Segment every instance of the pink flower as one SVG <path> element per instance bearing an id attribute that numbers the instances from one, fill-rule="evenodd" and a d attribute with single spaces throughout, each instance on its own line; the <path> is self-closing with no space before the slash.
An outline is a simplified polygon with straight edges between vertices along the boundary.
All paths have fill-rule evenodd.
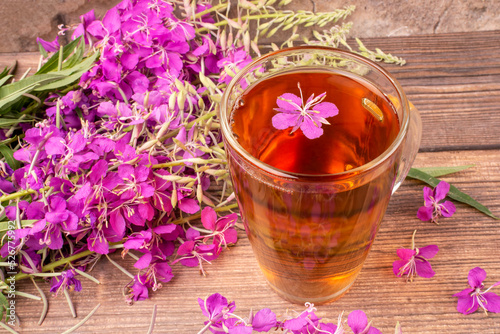
<path id="1" fill-rule="evenodd" d="M 412 238 L 412 248 L 408 249 L 402 248 L 397 250 L 397 255 L 402 260 L 398 260 L 393 263 L 393 271 L 396 276 L 401 277 L 404 275 L 411 281 L 415 275 L 426 278 L 432 278 L 435 274 L 428 260 L 436 255 L 439 250 L 438 246 L 434 245 L 431 245 L 420 248 L 415 248 L 414 243 L 415 231 Z"/>
<path id="2" fill-rule="evenodd" d="M 208 239 L 209 237 L 213 237 L 213 244 L 217 245 L 217 251 L 219 254 L 223 246 L 227 248 L 228 244 L 235 244 L 237 241 L 237 232 L 234 226 L 238 218 L 236 212 L 223 217 L 217 219 L 217 214 L 213 208 L 209 207 L 205 207 L 202 211 L 201 216 L 201 220 L 204 227 L 212 233 L 204 237 L 204 239 Z"/>
<path id="3" fill-rule="evenodd" d="M 450 189 L 450 185 L 442 180 L 433 190 L 428 187 L 424 187 L 423 194 L 424 192 L 424 206 L 420 207 L 417 213 L 417 217 L 423 221 L 427 221 L 431 220 L 432 222 L 437 223 L 438 216 L 451 217 L 455 213 L 456 209 L 455 205 L 451 201 L 446 201 L 442 203 L 438 203 L 445 198 L 448 193 Z"/>
<path id="4" fill-rule="evenodd" d="M 367 316 L 363 311 L 359 310 L 355 310 L 350 313 L 347 321 L 349 326 L 354 334 L 381 334 L 380 330 L 376 329 L 376 328 L 371 326 L 371 322 L 368 322 Z"/>
<path id="5" fill-rule="evenodd" d="M 322 102 L 326 96 L 326 91 L 315 98 L 313 93 L 304 104 L 304 100 L 299 82 L 298 86 L 300 93 L 300 97 L 291 93 L 285 93 L 279 96 L 277 100 L 277 104 L 279 108 L 273 108 L 280 113 L 273 116 L 272 121 L 273 126 L 279 130 L 283 130 L 292 127 L 291 134 L 300 128 L 306 137 L 310 139 L 314 139 L 320 137 L 323 133 L 322 124 L 330 124 L 325 118 L 336 116 L 339 111 L 335 104 L 328 102 Z"/>
<path id="6" fill-rule="evenodd" d="M 468 275 L 468 280 L 471 287 L 470 289 L 466 289 L 454 295 L 454 297 L 458 297 L 457 310 L 466 315 L 474 312 L 481 306 L 485 313 L 489 312 L 496 313 L 500 313 L 500 296 L 488 291 L 494 287 L 500 285 L 500 282 L 495 283 L 487 289 L 483 291 L 484 286 L 483 282 L 486 277 L 486 271 L 479 267 L 472 268 Z"/>

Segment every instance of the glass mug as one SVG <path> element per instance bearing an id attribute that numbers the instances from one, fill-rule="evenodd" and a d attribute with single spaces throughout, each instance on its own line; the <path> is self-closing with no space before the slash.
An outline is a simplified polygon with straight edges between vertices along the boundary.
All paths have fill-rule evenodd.
<path id="1" fill-rule="evenodd" d="M 328 47 L 306 46 L 280 50 L 258 58 L 235 75 L 224 93 L 220 107 L 221 126 L 231 178 L 246 232 L 259 265 L 270 286 L 282 297 L 296 303 L 325 303 L 340 298 L 350 288 L 361 269 L 378 230 L 391 196 L 404 180 L 417 153 L 421 136 L 421 124 L 419 112 L 408 101 L 399 83 L 384 69 L 370 60 L 349 52 Z M 275 99 L 283 93 L 278 88 L 302 73 L 313 76 L 300 91 L 304 99 L 311 95 L 307 90 L 312 86 L 317 87 L 316 96 L 322 93 L 328 80 L 342 79 L 347 82 L 358 82 L 370 91 L 377 91 L 380 99 L 385 99 L 391 110 L 384 115 L 372 100 L 361 97 L 359 101 L 366 114 L 360 118 L 374 124 L 388 122 L 390 117 L 397 127 L 393 137 L 378 155 L 357 166 L 347 164 L 344 170 L 326 173 L 301 171 L 300 162 L 311 163 L 309 158 L 296 157 L 299 172 L 282 169 L 280 163 L 287 163 L 297 146 L 286 145 L 274 152 L 275 160 L 265 160 L 259 155 L 262 148 L 274 145 L 275 138 L 265 133 L 278 133 L 271 128 L 244 135 L 248 127 L 257 126 L 263 120 L 269 123 L 270 111 L 256 106 L 269 95 Z M 357 144 L 343 143 L 356 149 L 388 140 L 386 135 L 365 128 L 370 140 L 353 137 Z M 321 167 L 336 155 L 335 151 L 325 150 L 313 165 Z M 333 124 L 338 119 L 349 119 L 350 110 L 339 101 L 339 115 L 328 119 Z M 309 143 L 298 130 L 289 135 L 290 129 L 283 130 L 292 139 Z M 250 92 L 260 86 L 261 94 L 252 103 Z M 235 116 L 245 104 L 248 115 Z M 235 127 L 242 129 L 243 134 L 235 134 Z"/>

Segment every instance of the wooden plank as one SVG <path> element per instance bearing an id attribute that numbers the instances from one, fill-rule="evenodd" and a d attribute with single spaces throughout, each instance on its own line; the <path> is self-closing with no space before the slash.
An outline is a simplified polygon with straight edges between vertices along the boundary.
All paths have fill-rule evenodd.
<path id="1" fill-rule="evenodd" d="M 462 150 L 475 149 L 485 145 L 492 149 L 500 148 L 500 137 L 497 130 L 500 125 L 500 114 L 498 108 L 500 101 L 500 42 L 500 31 L 489 31 L 487 32 L 475 32 L 391 38 L 375 38 L 364 41 L 366 46 L 372 49 L 378 47 L 387 52 L 405 58 L 407 62 L 406 66 L 384 65 L 400 82 L 409 98 L 421 112 L 423 125 L 422 151 Z"/>
<path id="2" fill-rule="evenodd" d="M 339 313 L 360 309 L 365 311 L 375 326 L 385 333 L 391 333 L 397 320 L 402 324 L 404 333 L 470 333 L 497 334 L 500 327 L 500 316 L 496 314 L 486 317 L 480 312 L 465 317 L 456 311 L 456 299 L 452 295 L 468 287 L 467 280 L 468 271 L 478 265 L 489 273 L 484 285 L 488 286 L 500 280 L 500 248 L 500 223 L 460 203 L 456 203 L 457 211 L 453 217 L 441 220 L 439 226 L 416 218 L 416 211 L 423 202 L 422 192 L 423 184 L 412 180 L 405 182 L 392 199 L 372 250 L 360 275 L 351 290 L 340 300 L 331 304 L 319 306 L 317 314 L 326 321 L 335 322 Z M 236 315 L 247 316 L 250 309 L 258 310 L 267 306 L 277 313 L 283 313 L 288 309 L 303 311 L 303 306 L 290 304 L 277 296 L 267 285 L 253 256 L 246 236 L 241 230 L 239 243 L 205 268 L 210 274 L 206 277 L 200 276 L 197 268 L 174 266 L 175 278 L 153 294 L 151 299 L 130 306 L 125 303 L 121 290 L 130 280 L 103 258 L 91 273 L 103 283 L 99 286 L 82 278 L 83 291 L 70 293 L 78 313 L 78 319 L 71 318 L 64 296 L 49 297 L 50 306 L 47 318 L 41 327 L 37 326 L 41 303 L 21 298 L 16 299 L 16 308 L 22 321 L 22 333 L 54 333 L 70 327 L 85 316 L 98 303 L 102 303 L 101 308 L 78 333 L 130 333 L 147 332 L 154 303 L 159 305 L 155 333 L 197 333 L 203 326 L 204 319 L 196 300 L 217 292 L 236 302 Z M 420 153 L 414 166 L 453 166 L 475 163 L 476 167 L 444 178 L 488 206 L 495 214 L 500 214 L 500 150 L 485 151 L 437 152 Z M 430 261 L 437 275 L 432 279 L 417 278 L 409 284 L 402 278 L 396 278 L 392 272 L 392 263 L 397 259 L 396 248 L 409 247 L 414 228 L 418 230 L 416 237 L 417 248 L 433 243 L 441 248 L 437 256 Z M 29 281 L 19 281 L 16 286 L 19 290 L 37 294 Z M 117 253 L 112 257 L 134 273 L 133 262 L 128 256 L 123 262 Z M 48 295 L 48 284 L 40 284 Z"/>
<path id="3" fill-rule="evenodd" d="M 40 58 L 40 53 L 36 52 L 29 52 L 25 53 L 0 53 L 0 69 L 2 70 L 6 67 L 12 67 L 17 60 L 17 65 L 15 75 L 17 79 L 21 77 L 26 71 L 30 70 L 29 74 L 33 74 L 37 71 Z"/>

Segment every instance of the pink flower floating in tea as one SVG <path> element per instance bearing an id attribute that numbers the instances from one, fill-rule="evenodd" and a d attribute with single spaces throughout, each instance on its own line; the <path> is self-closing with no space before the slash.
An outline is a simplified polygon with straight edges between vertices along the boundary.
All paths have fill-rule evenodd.
<path id="1" fill-rule="evenodd" d="M 285 93 L 279 96 L 277 100 L 278 108 L 273 108 L 280 113 L 273 116 L 272 121 L 273 126 L 279 130 L 283 130 L 292 127 L 291 134 L 300 128 L 305 136 L 310 139 L 314 139 L 320 137 L 323 133 L 322 124 L 330 124 L 325 118 L 336 116 L 339 111 L 335 104 L 328 102 L 322 102 L 326 96 L 326 91 L 316 97 L 312 94 L 305 103 L 299 82 L 298 86 L 300 93 L 300 97 L 292 93 Z"/>
<path id="2" fill-rule="evenodd" d="M 433 190 L 428 187 L 424 187 L 423 191 L 424 197 L 424 206 L 420 207 L 417 213 L 417 217 L 423 221 L 431 221 L 437 224 L 438 216 L 451 217 L 455 213 L 456 209 L 455 205 L 449 201 L 445 201 L 442 203 L 438 203 L 445 198 L 448 193 L 450 189 L 450 184 L 442 180 Z"/>
<path id="3" fill-rule="evenodd" d="M 468 281 L 471 288 L 466 289 L 454 295 L 454 297 L 458 297 L 457 311 L 467 315 L 475 312 L 480 306 L 486 314 L 487 312 L 500 313 L 500 296 L 492 292 L 488 291 L 496 286 L 500 286 L 500 282 L 495 283 L 487 289 L 483 291 L 484 286 L 483 282 L 487 275 L 485 270 L 479 267 L 476 267 L 471 269 L 468 275 Z"/>
<path id="4" fill-rule="evenodd" d="M 393 271 L 396 276 L 401 277 L 406 274 L 408 280 L 412 281 L 415 275 L 426 278 L 432 278 L 435 274 L 428 260 L 434 257 L 439 250 L 438 245 L 431 245 L 416 249 L 414 241 L 416 230 L 412 237 L 412 248 L 408 249 L 402 248 L 397 250 L 397 255 L 402 260 L 398 260 L 393 263 Z"/>

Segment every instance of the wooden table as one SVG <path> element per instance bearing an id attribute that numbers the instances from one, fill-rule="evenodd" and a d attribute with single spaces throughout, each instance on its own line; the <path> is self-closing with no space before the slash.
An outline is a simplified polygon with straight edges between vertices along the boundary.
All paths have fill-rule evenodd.
<path id="1" fill-rule="evenodd" d="M 363 309 L 375 326 L 385 333 L 393 333 L 396 322 L 400 321 L 404 333 L 463 333 L 500 334 L 500 314 L 485 315 L 479 312 L 466 316 L 456 311 L 457 301 L 452 295 L 468 287 L 467 274 L 472 267 L 480 266 L 487 271 L 486 287 L 500 280 L 500 223 L 461 203 L 456 203 L 457 211 L 453 218 L 442 219 L 440 225 L 420 221 L 415 214 L 423 202 L 422 192 L 423 183 L 408 179 L 393 197 L 371 252 L 359 277 L 349 292 L 340 301 L 318 307 L 318 315 L 335 324 L 339 312 Z M 421 147 L 414 166 L 450 166 L 475 164 L 475 168 L 443 178 L 490 208 L 495 214 L 500 215 L 500 31 L 370 39 L 363 42 L 369 47 L 377 47 L 407 59 L 407 65 L 402 67 L 383 65 L 400 80 L 411 100 L 422 114 L 423 132 Z M 154 304 L 158 307 L 154 333 L 197 333 L 203 326 L 204 319 L 196 299 L 218 292 L 237 303 L 237 314 L 246 316 L 252 307 L 255 311 L 267 306 L 279 314 L 288 309 L 303 310 L 302 305 L 293 305 L 281 299 L 267 286 L 254 258 L 247 237 L 241 232 L 239 243 L 206 268 L 210 276 L 202 278 L 196 268 L 174 266 L 175 278 L 148 300 L 129 306 L 124 301 L 121 290 L 130 280 L 104 259 L 93 269 L 93 275 L 101 281 L 101 286 L 82 278 L 83 292 L 71 293 L 78 315 L 77 319 L 72 318 L 64 296 L 49 297 L 50 306 L 48 314 L 42 326 L 36 325 L 43 305 L 39 302 L 17 297 L 16 309 L 22 321 L 21 333 L 54 333 L 61 332 L 77 323 L 100 302 L 101 307 L 78 332 L 83 333 L 147 333 Z M 396 248 L 409 247 L 412 233 L 416 229 L 417 246 L 436 244 L 441 250 L 431 262 L 436 274 L 432 279 L 417 278 L 413 283 L 394 277 L 391 264 L 397 259 Z M 36 66 L 37 58 L 34 54 L 5 54 L 0 56 L 0 64 L 7 64 L 16 58 L 21 60 L 21 67 Z M 33 285 L 27 281 L 18 282 L 17 289 L 36 294 Z M 121 264 L 133 272 L 133 260 L 127 258 Z M 49 296 L 48 285 L 43 285 L 44 292 Z M 499 286 L 492 291 L 500 293 Z"/>

